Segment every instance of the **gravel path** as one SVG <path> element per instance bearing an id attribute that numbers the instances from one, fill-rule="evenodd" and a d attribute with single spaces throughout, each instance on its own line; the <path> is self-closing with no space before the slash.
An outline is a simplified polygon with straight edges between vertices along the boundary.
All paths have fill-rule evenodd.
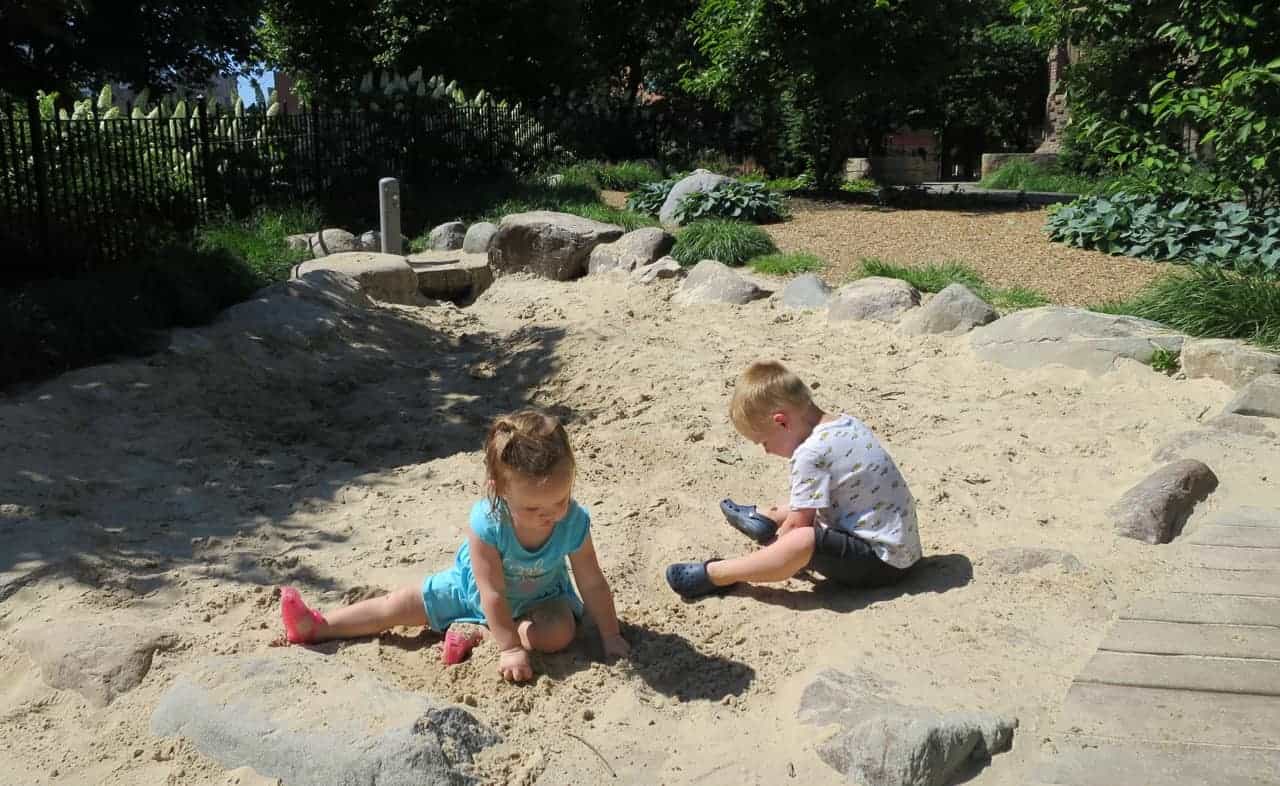
<path id="1" fill-rule="evenodd" d="M 996 210 L 898 210 L 848 204 L 792 199 L 793 218 L 787 222 L 764 227 L 783 251 L 809 251 L 829 261 L 821 276 L 833 284 L 845 283 L 864 257 L 873 257 L 905 265 L 960 261 L 978 271 L 994 287 L 1022 286 L 1036 290 L 1057 304 L 1086 305 L 1127 298 L 1154 279 L 1172 270 L 1171 266 L 1077 249 L 1049 241 L 1042 231 L 1047 213 L 1042 209 Z M 605 192 L 605 200 L 620 207 L 626 195 L 619 192 Z"/>
<path id="2" fill-rule="evenodd" d="M 895 210 L 853 205 L 794 200 L 792 220 L 765 228 L 783 251 L 808 251 L 827 259 L 829 266 L 822 275 L 832 284 L 843 283 L 866 256 L 908 265 L 959 261 L 978 271 L 993 287 L 1021 286 L 1037 290 L 1057 304 L 1086 305 L 1128 297 L 1171 268 L 1166 265 L 1078 249 L 1048 240 L 1042 230 L 1046 216 L 1045 210 L 987 211 L 961 210 Z"/>

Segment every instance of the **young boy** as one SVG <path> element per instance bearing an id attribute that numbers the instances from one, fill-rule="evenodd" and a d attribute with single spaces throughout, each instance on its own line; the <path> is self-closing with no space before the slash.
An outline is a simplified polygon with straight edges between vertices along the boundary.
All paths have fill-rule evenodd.
<path id="1" fill-rule="evenodd" d="M 665 575 L 670 586 L 686 599 L 724 592 L 738 582 L 781 582 L 808 567 L 839 583 L 860 587 L 880 587 L 898 582 L 921 556 L 914 499 L 894 462 L 865 424 L 846 414 L 828 414 L 816 406 L 805 383 L 776 361 L 759 361 L 747 368 L 737 383 L 730 409 L 731 421 L 742 436 L 762 446 L 767 453 L 790 459 L 790 504 L 771 508 L 764 515 L 726 500 L 721 505 L 730 523 L 764 547 L 742 558 L 670 565 Z"/>

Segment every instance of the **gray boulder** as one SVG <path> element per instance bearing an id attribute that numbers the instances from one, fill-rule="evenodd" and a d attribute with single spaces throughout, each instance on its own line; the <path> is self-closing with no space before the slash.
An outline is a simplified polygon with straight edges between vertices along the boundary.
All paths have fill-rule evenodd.
<path id="1" fill-rule="evenodd" d="M 866 277 L 847 284 L 837 290 L 829 307 L 828 317 L 830 321 L 869 320 L 895 323 L 909 310 L 919 305 L 921 297 L 919 292 L 908 283 L 899 279 L 883 277 Z"/>
<path id="2" fill-rule="evenodd" d="M 368 296 L 387 302 L 418 306 L 423 301 L 418 291 L 418 277 L 404 256 L 367 252 L 353 252 L 333 255 L 324 258 L 300 264 L 295 268 L 294 277 L 301 278 L 309 273 L 322 270 L 337 272 L 355 279 Z"/>
<path id="3" fill-rule="evenodd" d="M 344 230 L 330 228 L 308 237 L 309 248 L 313 257 L 317 259 L 334 254 L 345 253 L 361 250 L 360 240 L 351 233 Z"/>
<path id="4" fill-rule="evenodd" d="M 997 311 L 961 283 L 953 283 L 938 293 L 919 309 L 912 312 L 902 319 L 901 328 L 905 333 L 914 335 L 931 334 L 958 335 L 994 321 L 998 318 Z"/>
<path id="5" fill-rule="evenodd" d="M 780 293 L 778 302 L 785 308 L 800 309 L 819 309 L 828 307 L 832 297 L 832 288 L 816 274 L 806 273 L 796 277 L 787 284 Z"/>
<path id="6" fill-rule="evenodd" d="M 467 253 L 480 253 L 487 254 L 492 240 L 499 226 L 489 222 L 478 222 L 468 227 L 463 241 L 462 250 Z"/>
<path id="7" fill-rule="evenodd" d="M 379 230 L 369 230 L 359 236 L 358 241 L 360 246 L 359 250 L 370 252 L 381 252 L 381 234 Z M 401 251 L 407 251 L 409 244 L 409 239 L 401 235 Z"/>
<path id="8" fill-rule="evenodd" d="M 151 717 L 151 733 L 161 736 L 180 736 L 190 739 L 201 752 L 228 768 L 248 766 L 259 773 L 295 786 L 328 786 L 332 784 L 367 784 L 379 786 L 458 786 L 475 782 L 464 773 L 476 753 L 498 741 L 498 737 L 462 708 L 439 706 L 423 695 L 393 688 L 371 674 L 344 666 L 330 657 L 300 648 L 289 648 L 265 657 L 210 657 L 177 679 L 163 696 Z"/>
<path id="9" fill-rule="evenodd" d="M 1050 548 L 1028 547 L 1007 547 L 993 550 L 985 554 L 984 563 L 996 572 L 1008 575 L 1017 574 L 1043 567 L 1054 565 L 1059 567 L 1064 573 L 1077 573 L 1084 570 L 1084 566 L 1076 556 L 1068 552 Z"/>
<path id="10" fill-rule="evenodd" d="M 1128 358 L 1148 364 L 1159 347 L 1174 353 L 1181 351 L 1185 337 L 1156 322 L 1128 316 L 1103 314 L 1072 307 L 1050 306 L 1019 311 L 971 332 L 971 345 L 979 358 L 1022 369 L 1058 364 L 1097 373 L 1109 371 L 1120 358 Z"/>
<path id="11" fill-rule="evenodd" d="M 597 245 L 591 252 L 588 264 L 588 274 L 595 274 L 615 270 L 630 272 L 640 267 L 650 265 L 667 254 L 675 244 L 674 236 L 657 227 L 647 227 L 628 232 L 614 242 Z"/>
<path id="12" fill-rule="evenodd" d="M 453 221 L 436 226 L 429 232 L 428 245 L 431 250 L 445 251 L 462 249 L 466 233 L 466 226 L 461 221 Z"/>
<path id="13" fill-rule="evenodd" d="M 690 194 L 697 192 L 708 192 L 713 190 L 724 183 L 732 181 L 732 178 L 714 173 L 704 169 L 698 169 L 675 184 L 659 211 L 659 220 L 664 224 L 675 224 L 675 211 L 682 200 Z"/>
<path id="14" fill-rule="evenodd" d="M 687 305 L 707 303 L 727 303 L 740 305 L 748 303 L 762 296 L 764 292 L 753 283 L 740 276 L 727 266 L 717 260 L 702 260 L 691 270 L 674 299 L 679 305 Z"/>
<path id="15" fill-rule="evenodd" d="M 1191 454 L 1200 454 L 1207 449 L 1216 450 L 1218 454 L 1239 455 L 1242 450 L 1250 446 L 1257 448 L 1280 445 L 1280 421 L 1237 414 L 1224 414 L 1208 420 L 1200 427 L 1175 435 L 1162 444 L 1153 454 L 1153 460 L 1161 462 L 1170 462 Z"/>
<path id="16" fill-rule="evenodd" d="M 108 705 L 118 696 L 136 687 L 148 673 L 155 651 L 173 646 L 176 637 L 148 628 L 85 620 L 72 623 L 42 624 L 15 636 L 16 643 L 40 668 L 42 680 L 52 688 L 73 690 L 83 696 L 90 704 L 100 708 Z"/>
<path id="17" fill-rule="evenodd" d="M 546 211 L 535 211 L 504 216 L 489 249 L 489 260 L 495 276 L 516 272 L 526 272 L 554 280 L 570 280 L 584 275 L 591 252 L 598 244 L 615 241 L 623 235 L 622 228 L 569 214 Z"/>
<path id="18" fill-rule="evenodd" d="M 994 755 L 1011 749 L 1017 718 L 985 712 L 942 712 L 928 708 L 902 705 L 876 694 L 874 678 L 861 678 L 828 670 L 820 673 L 802 694 L 800 716 L 805 722 L 819 724 L 838 723 L 844 729 L 817 746 L 817 753 L 823 761 L 846 777 L 847 782 L 870 786 L 941 786 L 955 782 L 955 778 L 988 761 Z"/>
<path id="19" fill-rule="evenodd" d="M 286 237 L 286 245 L 290 250 L 299 251 L 310 251 L 311 243 L 312 234 L 300 234 L 290 235 Z"/>
<path id="20" fill-rule="evenodd" d="M 486 254 L 455 252 L 422 252 L 410 255 L 407 260 L 416 273 L 420 293 L 428 298 L 458 302 L 471 302 L 486 290 L 493 283 L 493 276 Z"/>
<path id="21" fill-rule="evenodd" d="M 669 256 L 665 256 L 651 264 L 635 269 L 631 276 L 641 283 L 647 284 L 659 279 L 675 278 L 684 275 L 686 271 L 677 260 Z"/>
<path id="22" fill-rule="evenodd" d="M 1265 374 L 1252 379 L 1226 406 L 1223 414 L 1234 414 L 1247 416 L 1271 418 L 1280 418 L 1280 374 Z"/>
<path id="23" fill-rule="evenodd" d="M 1216 489 L 1219 480 L 1208 466 L 1196 460 L 1187 459 L 1166 465 L 1126 492 L 1107 512 L 1113 518 L 1116 534 L 1153 544 L 1167 544 L 1180 534 L 1185 523 L 1196 505 Z"/>
<path id="24" fill-rule="evenodd" d="M 1180 357 L 1181 369 L 1189 379 L 1206 377 L 1218 380 L 1237 390 L 1261 375 L 1280 373 L 1280 354 L 1268 352 L 1241 341 L 1222 339 L 1189 339 L 1184 343 Z"/>

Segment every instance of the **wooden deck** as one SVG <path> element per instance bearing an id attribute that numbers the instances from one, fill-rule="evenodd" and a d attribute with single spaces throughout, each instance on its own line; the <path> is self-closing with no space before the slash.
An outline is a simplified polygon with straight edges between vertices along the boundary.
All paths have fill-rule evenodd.
<path id="1" fill-rule="evenodd" d="M 1280 511 L 1245 508 L 1213 517 L 1170 546 L 1187 567 L 1168 591 L 1136 599 L 1118 619 L 1095 654 L 1070 687 L 1053 739 L 1056 753 L 1044 755 L 1031 781 L 1036 786 L 1273 786 L 1280 783 Z"/>

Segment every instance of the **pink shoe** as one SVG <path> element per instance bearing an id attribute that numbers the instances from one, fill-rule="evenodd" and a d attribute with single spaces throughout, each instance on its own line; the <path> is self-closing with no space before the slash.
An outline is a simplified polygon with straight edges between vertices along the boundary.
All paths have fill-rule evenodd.
<path id="1" fill-rule="evenodd" d="M 296 644 L 304 644 L 313 642 L 316 628 L 328 624 L 322 614 L 306 605 L 297 590 L 291 587 L 283 587 L 280 596 L 280 611 L 288 642 Z"/>
<path id="2" fill-rule="evenodd" d="M 467 659 L 472 650 L 482 641 L 483 635 L 477 630 L 470 633 L 464 633 L 456 628 L 450 628 L 445 634 L 442 652 L 442 659 L 445 665 L 455 665 Z"/>

